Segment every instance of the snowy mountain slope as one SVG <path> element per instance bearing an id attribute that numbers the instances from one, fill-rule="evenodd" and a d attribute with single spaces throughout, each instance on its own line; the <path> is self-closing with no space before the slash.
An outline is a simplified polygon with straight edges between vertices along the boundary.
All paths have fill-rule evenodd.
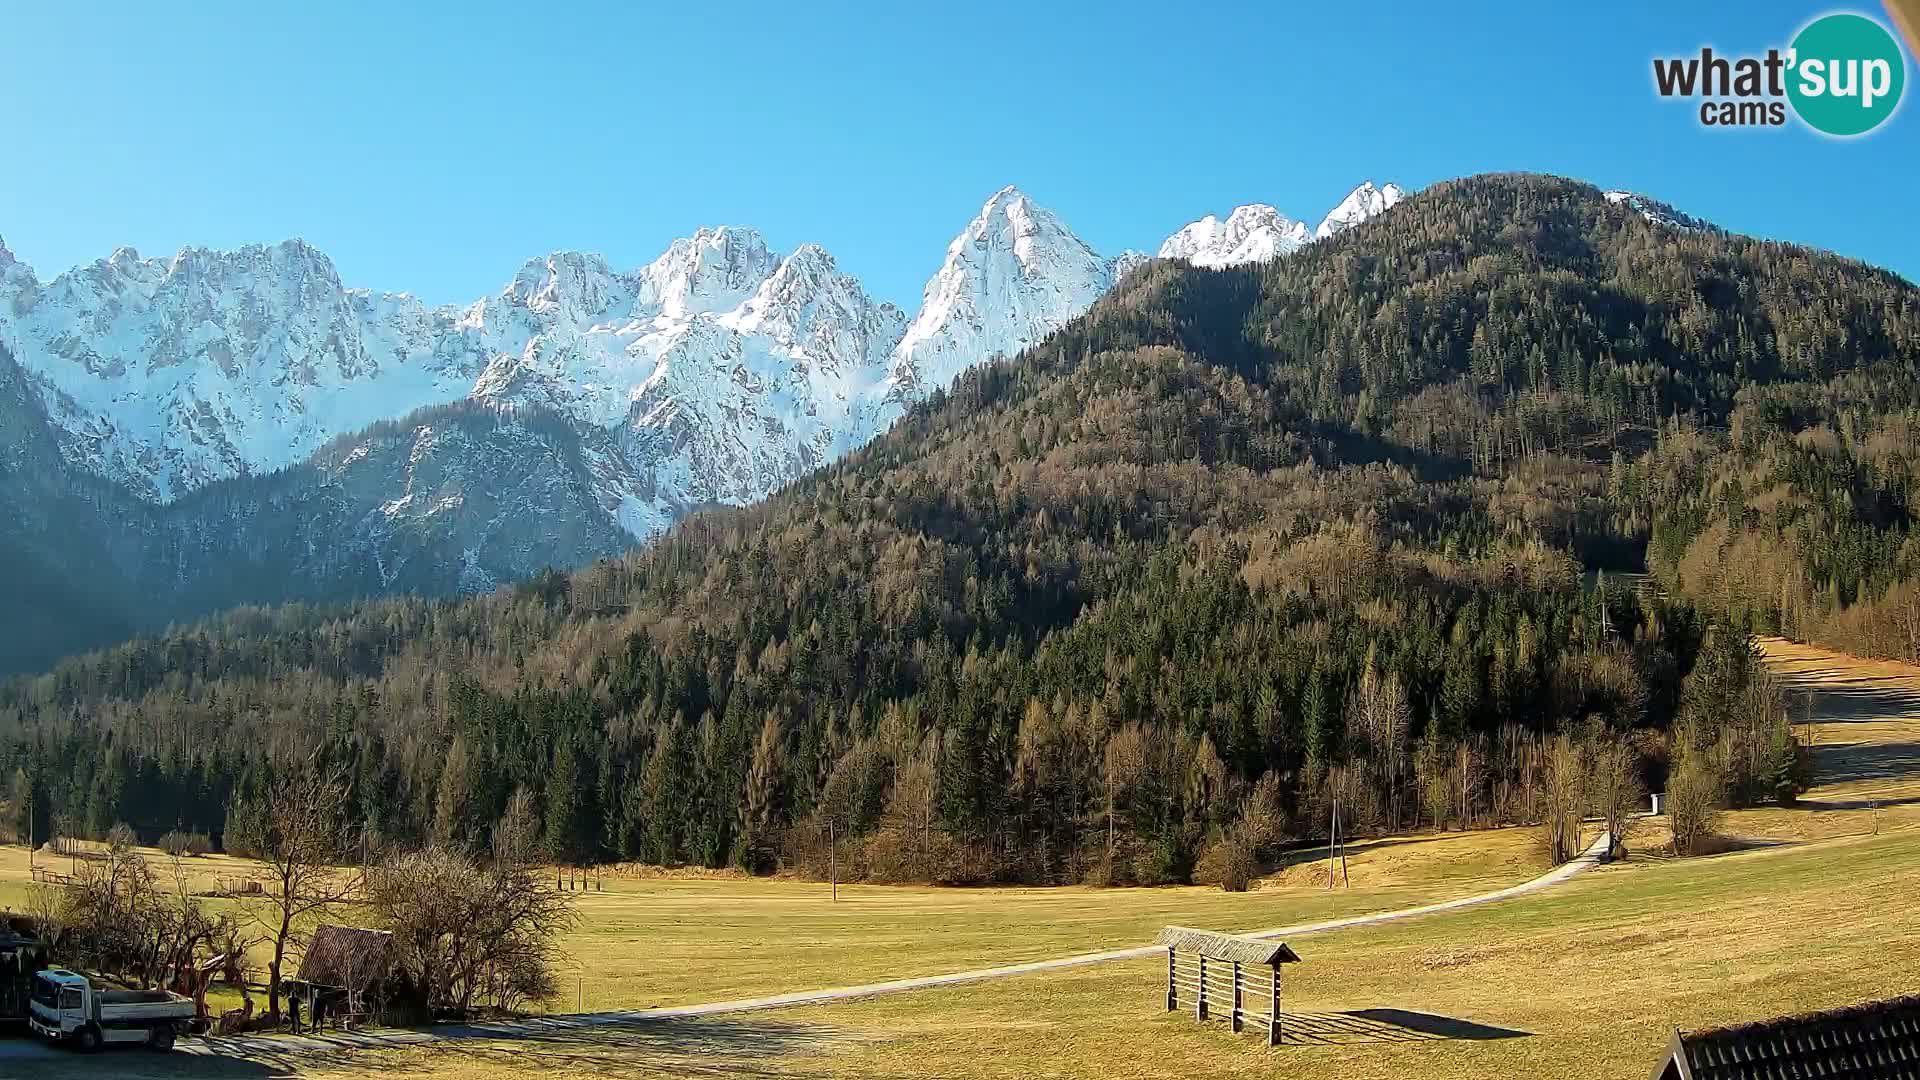
<path id="1" fill-rule="evenodd" d="M 779 258 L 751 229 L 702 230 L 634 273 L 617 273 L 597 256 L 566 252 L 530 261 L 501 293 L 464 308 L 428 309 L 410 297 L 344 289 L 327 258 L 298 241 L 222 254 L 191 248 L 170 260 L 143 260 L 128 249 L 43 285 L 9 255 L 0 267 L 0 343 L 11 344 L 41 395 L 68 461 L 161 504 L 219 480 L 285 470 L 337 436 L 422 408 L 468 399 L 543 406 L 587 427 L 622 433 L 614 452 L 642 455 L 607 466 L 601 500 L 637 538 L 658 530 L 689 506 L 710 500 L 741 501 L 762 495 L 832 455 L 863 390 L 878 379 L 906 324 L 902 312 L 873 300 L 816 245 Z"/>
<path id="2" fill-rule="evenodd" d="M 919 312 L 896 347 L 880 395 L 881 400 L 864 434 L 876 433 L 894 419 L 904 405 L 950 383 L 961 371 L 996 355 L 1010 355 L 1037 342 L 1093 304 L 1134 261 L 1130 254 L 1113 259 L 1100 256 L 1070 231 L 1060 219 L 1011 186 L 994 194 L 950 246 L 941 268 L 928 283 Z"/>
<path id="3" fill-rule="evenodd" d="M 1157 257 L 1184 259 L 1198 267 L 1218 268 L 1264 262 L 1292 253 L 1317 240 L 1323 239 L 1387 210 L 1404 197 L 1403 190 L 1392 184 L 1376 189 L 1370 180 L 1356 188 L 1320 222 L 1318 229 L 1310 232 L 1304 222 L 1289 218 L 1270 205 L 1255 203 L 1235 208 L 1224 221 L 1209 214 L 1175 232 L 1160 246 Z"/>
<path id="4" fill-rule="evenodd" d="M 328 258 L 300 240 L 223 252 L 189 247 L 170 259 L 143 259 L 129 248 L 43 283 L 0 244 L 0 342 L 17 358 L 67 464 L 162 507 L 222 481 L 292 470 L 333 440 L 416 411 L 464 402 L 539 410 L 575 427 L 591 493 L 580 512 L 603 513 L 631 538 L 646 538 L 696 505 L 753 501 L 872 438 L 911 404 L 974 364 L 1033 345 L 1084 310 L 1146 256 L 1130 251 L 1108 259 L 1078 238 L 1061 219 L 1012 186 L 994 194 L 951 244 L 914 317 L 872 297 L 817 244 L 780 255 L 752 228 L 700 229 L 637 270 L 618 271 L 599 256 L 569 251 L 529 260 L 499 293 L 461 307 L 429 307 L 410 296 L 345 288 Z M 1161 255 L 1218 267 L 1277 257 L 1310 242 L 1304 225 L 1258 203 L 1186 226 L 1160 246 Z M 1327 219 L 1345 226 L 1392 205 L 1400 189 L 1362 184 Z M 402 518 L 416 508 L 398 492 L 380 503 Z M 498 523 L 473 522 L 477 537 Z"/>
<path id="5" fill-rule="evenodd" d="M 541 268 L 530 264 L 503 295 L 471 308 L 466 323 L 491 358 L 472 385 L 471 396 L 479 400 L 540 405 L 594 429 L 612 432 L 630 482 L 610 482 L 605 492 L 624 528 L 644 538 L 702 502 L 749 502 L 829 460 L 851 425 L 852 413 L 905 327 L 897 308 L 874 300 L 817 245 L 806 245 L 783 258 L 769 252 L 760 234 L 744 228 L 701 230 L 634 275 L 615 275 L 597 260 L 555 255 Z"/>
<path id="6" fill-rule="evenodd" d="M 1168 238 L 1160 247 L 1157 257 L 1185 259 L 1197 266 L 1214 268 L 1266 261 L 1295 251 L 1314 239 L 1305 224 L 1288 218 L 1268 204 L 1250 204 L 1235 208 L 1224 222 L 1210 214 L 1186 226 Z"/>
<path id="7" fill-rule="evenodd" d="M 1405 197 L 1405 192 L 1391 182 L 1377 189 L 1370 180 L 1356 188 L 1321 221 L 1314 231 L 1315 239 L 1325 239 L 1390 209 Z"/>
<path id="8" fill-rule="evenodd" d="M 298 240 L 223 253 L 190 247 L 169 260 L 143 259 L 130 248 L 42 284 L 20 263 L 0 277 L 0 335 L 40 390 L 68 461 L 161 502 L 223 477 L 283 468 L 300 460 L 335 436 L 432 402 L 458 399 L 472 379 L 472 357 L 445 350 L 447 319 L 404 296 L 376 296 L 343 288 L 327 258 Z"/>

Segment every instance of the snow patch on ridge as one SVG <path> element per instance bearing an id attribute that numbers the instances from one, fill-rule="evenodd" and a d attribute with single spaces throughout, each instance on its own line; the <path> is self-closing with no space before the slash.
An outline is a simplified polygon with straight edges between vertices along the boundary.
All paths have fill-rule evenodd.
<path id="1" fill-rule="evenodd" d="M 1637 193 L 1624 190 L 1612 190 L 1604 193 L 1604 197 L 1612 204 L 1625 206 L 1637 212 L 1651 223 L 1686 231 L 1714 229 L 1713 225 L 1705 220 L 1685 213 L 1668 204 Z"/>

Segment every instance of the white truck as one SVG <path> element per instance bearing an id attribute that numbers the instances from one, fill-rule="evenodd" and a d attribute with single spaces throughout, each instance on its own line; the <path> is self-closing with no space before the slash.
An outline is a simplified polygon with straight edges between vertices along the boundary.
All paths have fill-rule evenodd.
<path id="1" fill-rule="evenodd" d="M 83 1051 L 93 1051 L 109 1043 L 143 1043 L 157 1050 L 170 1050 L 178 1033 L 196 1014 L 193 1000 L 164 990 L 109 990 L 93 986 L 85 976 L 62 969 L 49 969 L 36 973 L 29 1021 L 33 1031 L 52 1040 L 70 1043 Z"/>

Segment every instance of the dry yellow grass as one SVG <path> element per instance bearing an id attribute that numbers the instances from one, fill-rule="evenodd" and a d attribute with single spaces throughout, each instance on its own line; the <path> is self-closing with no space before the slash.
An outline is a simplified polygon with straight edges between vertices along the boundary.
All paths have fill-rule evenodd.
<path id="1" fill-rule="evenodd" d="M 605 890 L 578 893 L 579 927 L 562 940 L 566 990 L 556 1009 L 598 1011 L 693 1003 L 960 970 L 1145 943 L 1160 926 L 1173 922 L 1255 929 L 1398 908 L 1502 887 L 1529 878 L 1545 868 L 1530 830 L 1510 829 L 1481 833 L 1396 837 L 1354 844 L 1347 857 L 1352 889 L 1325 890 L 1325 865 L 1315 856 L 1242 895 L 1195 887 L 1140 889 L 841 886 L 837 903 L 826 883 L 742 878 L 737 875 L 665 875 L 625 872 L 604 877 Z M 28 885 L 25 848 L 0 847 L 0 906 L 23 903 Z M 216 879 L 253 871 L 245 860 L 214 856 L 181 861 L 190 889 L 210 889 Z M 157 872 L 171 881 L 172 861 L 149 851 Z"/>
<path id="2" fill-rule="evenodd" d="M 780 1077 L 1083 1077 L 1107 1080 L 1181 1075 L 1363 1079 L 1413 1077 L 1451 1080 L 1495 1075 L 1636 1079 L 1645 1075 L 1673 1029 L 1830 1006 L 1908 991 L 1920 980 L 1920 912 L 1907 901 L 1920 869 L 1920 832 L 1907 831 L 1686 861 L 1653 861 L 1601 869 L 1554 892 L 1421 920 L 1296 939 L 1305 963 L 1289 969 L 1284 1004 L 1291 1034 L 1286 1046 L 1269 1052 L 1258 1037 L 1162 1011 L 1159 960 L 1126 962 L 828 1006 L 575 1032 L 559 1031 L 531 1041 L 460 1040 L 422 1048 L 286 1063 L 300 1075 L 458 1077 L 724 1075 Z"/>
<path id="3" fill-rule="evenodd" d="M 1290 887 L 1272 881 L 1245 895 L 1195 887 L 1143 889 L 1037 888 L 956 889 L 842 885 L 837 904 L 823 882 L 673 879 L 607 880 L 607 892 L 580 895 L 581 927 L 562 942 L 581 983 L 569 979 L 564 1009 L 608 1010 L 694 1003 L 948 972 L 1139 944 L 1169 922 L 1255 929 L 1397 908 L 1502 887 L 1536 873 L 1524 855 L 1532 840 L 1520 829 L 1491 834 L 1478 846 L 1464 836 L 1411 837 L 1353 852 L 1348 859 L 1354 888 Z"/>
<path id="4" fill-rule="evenodd" d="M 1888 661 L 1868 660 L 1774 637 L 1759 642 L 1768 664 L 1786 685 L 1791 715 L 1813 747 L 1815 782 L 1794 807 L 1766 807 L 1731 811 L 1726 817 L 1723 830 L 1737 841 L 1795 841 L 1836 838 L 1920 825 L 1920 667 Z M 1656 820 L 1637 846 L 1649 847 L 1665 840 L 1664 823 Z"/>

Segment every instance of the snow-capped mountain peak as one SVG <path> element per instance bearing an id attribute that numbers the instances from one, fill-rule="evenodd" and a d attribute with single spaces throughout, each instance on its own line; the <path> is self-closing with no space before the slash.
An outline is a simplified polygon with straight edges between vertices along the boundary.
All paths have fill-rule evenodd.
<path id="1" fill-rule="evenodd" d="M 741 333 L 763 335 L 784 348 L 803 351 L 831 371 L 849 373 L 858 368 L 869 368 L 869 377 L 882 369 L 893 346 L 904 331 L 906 319 L 896 306 L 871 299 L 858 279 L 840 271 L 832 255 L 816 244 L 804 244 L 780 262 L 776 270 L 725 321 Z"/>
<path id="2" fill-rule="evenodd" d="M 1319 223 L 1314 234 L 1316 239 L 1324 239 L 1380 214 L 1394 206 L 1405 197 L 1405 191 L 1391 182 L 1377 189 L 1370 179 L 1358 186 Z"/>
<path id="3" fill-rule="evenodd" d="M 1101 258 L 1054 214 L 1011 185 L 995 193 L 949 247 L 943 265 L 927 285 L 920 311 L 895 349 L 882 395 L 888 404 L 873 418 L 877 428 L 889 422 L 905 402 L 945 385 L 966 368 L 996 355 L 1010 355 L 1041 340 L 1104 294 L 1114 281 L 1115 261 Z"/>
<path id="4" fill-rule="evenodd" d="M 633 285 L 613 270 L 602 256 L 593 253 L 555 252 L 545 257 L 528 260 L 503 294 L 510 303 L 543 315 L 584 322 L 603 314 L 622 299 L 631 304 Z"/>
<path id="5" fill-rule="evenodd" d="M 1290 219 L 1269 205 L 1256 203 L 1237 207 L 1224 222 L 1210 214 L 1186 226 L 1168 238 L 1159 249 L 1158 257 L 1185 259 L 1197 266 L 1213 268 L 1265 261 L 1293 252 L 1313 240 L 1305 224 Z"/>
<path id="6" fill-rule="evenodd" d="M 763 236 L 751 228 L 726 226 L 699 229 L 692 237 L 674 241 L 667 251 L 641 272 L 640 302 L 669 317 L 728 311 L 740 305 L 777 267 L 780 258 L 769 250 Z"/>
<path id="7" fill-rule="evenodd" d="M 1210 214 L 1186 225 L 1165 240 L 1157 252 L 1160 258 L 1183 259 L 1198 267 L 1218 268 L 1266 262 L 1289 254 L 1387 210 L 1404 198 L 1404 190 L 1391 183 L 1377 189 L 1370 180 L 1354 189 L 1321 222 L 1318 229 L 1310 232 L 1303 221 L 1295 221 L 1268 204 L 1254 203 L 1235 208 L 1224 221 Z"/>

